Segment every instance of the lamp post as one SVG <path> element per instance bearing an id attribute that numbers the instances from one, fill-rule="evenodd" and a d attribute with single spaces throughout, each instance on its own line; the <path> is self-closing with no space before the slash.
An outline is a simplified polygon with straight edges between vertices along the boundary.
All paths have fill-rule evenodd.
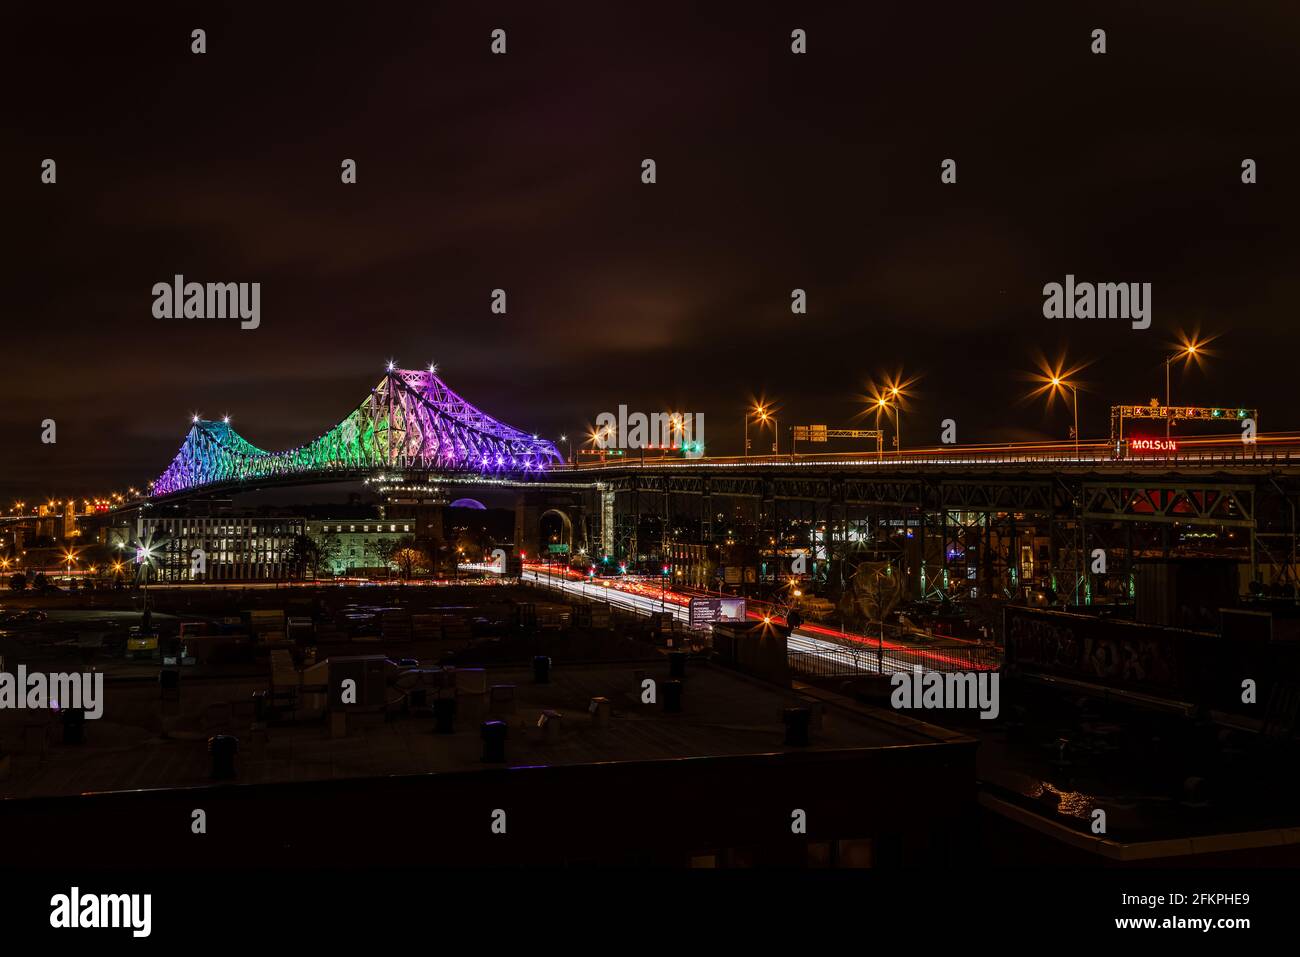
<path id="1" fill-rule="evenodd" d="M 875 398 L 876 426 L 878 432 L 880 429 L 880 413 L 891 408 L 889 398 L 884 395 L 880 395 Z M 899 417 L 900 413 L 896 404 L 893 407 L 896 413 L 896 429 L 895 442 L 896 450 L 901 448 L 901 442 L 899 438 L 897 429 L 901 423 Z"/>
<path id="2" fill-rule="evenodd" d="M 896 423 L 895 445 L 896 449 L 896 453 L 901 455 L 901 402 L 899 401 L 900 391 L 899 387 L 895 386 L 890 386 L 890 393 L 891 397 L 894 401 L 894 407 Z"/>
<path id="3" fill-rule="evenodd" d="M 1172 412 L 1170 407 L 1171 403 L 1171 368 L 1173 361 L 1182 358 L 1190 358 L 1198 356 L 1199 344 L 1194 340 L 1185 345 L 1183 349 L 1168 356 L 1165 361 L 1166 383 L 1165 409 L 1166 413 L 1166 440 L 1171 438 Z"/>
<path id="4" fill-rule="evenodd" d="M 774 453 L 779 455 L 779 424 L 776 417 L 766 404 L 760 402 L 744 416 L 744 456 L 748 457 L 750 446 L 748 427 L 751 416 L 755 418 L 762 424 L 772 421 L 775 438 Z"/>
<path id="5" fill-rule="evenodd" d="M 142 579 L 142 607 L 141 634 L 148 634 L 151 629 L 151 614 L 148 601 L 148 587 L 150 562 L 153 556 L 152 543 L 140 543 L 137 547 L 136 562 L 140 567 L 140 572 Z"/>
<path id="6" fill-rule="evenodd" d="M 1080 450 L 1079 441 L 1078 408 L 1078 395 L 1077 388 L 1074 384 L 1069 383 L 1057 376 L 1051 377 L 1051 384 L 1054 389 L 1068 389 L 1072 394 L 1073 402 L 1074 422 L 1075 458 L 1078 459 Z"/>
<path id="7" fill-rule="evenodd" d="M 867 411 L 875 410 L 876 430 L 881 431 L 880 419 L 882 413 L 892 409 L 895 416 L 895 432 L 893 443 L 896 455 L 902 452 L 901 427 L 901 418 L 903 403 L 909 396 L 908 388 L 916 379 L 904 379 L 900 375 L 887 377 L 883 386 L 869 385 L 871 404 Z M 881 435 L 880 454 L 883 459 L 883 430 Z"/>

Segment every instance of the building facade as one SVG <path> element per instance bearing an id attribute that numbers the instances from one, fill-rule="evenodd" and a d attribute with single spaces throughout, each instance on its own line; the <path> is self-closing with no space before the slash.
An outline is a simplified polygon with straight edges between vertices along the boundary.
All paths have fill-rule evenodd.
<path id="1" fill-rule="evenodd" d="M 295 560 L 295 539 L 305 533 L 305 521 L 300 518 L 284 517 L 179 516 L 162 518 L 140 518 L 136 532 L 140 541 L 150 543 L 153 571 L 150 579 L 161 582 L 238 581 L 282 580 L 303 576 L 302 563 Z"/>
<path id="2" fill-rule="evenodd" d="M 378 519 L 326 519 L 306 521 L 306 533 L 322 551 L 319 573 L 339 576 L 362 575 L 388 571 L 388 567 L 381 556 L 381 542 L 396 541 L 412 535 L 415 527 L 409 519 L 386 521 Z"/>

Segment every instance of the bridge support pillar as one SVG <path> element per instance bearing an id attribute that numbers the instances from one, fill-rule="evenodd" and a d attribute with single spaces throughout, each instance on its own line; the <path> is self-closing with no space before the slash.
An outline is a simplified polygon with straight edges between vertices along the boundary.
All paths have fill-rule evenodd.
<path id="1" fill-rule="evenodd" d="M 615 548 L 615 491 L 603 488 L 600 492 L 600 519 L 599 523 L 601 540 L 600 545 L 602 554 L 606 556 L 613 556 Z"/>
<path id="2" fill-rule="evenodd" d="M 529 503 L 523 495 L 516 498 L 514 540 L 516 552 L 534 558 L 540 554 L 540 507 Z"/>

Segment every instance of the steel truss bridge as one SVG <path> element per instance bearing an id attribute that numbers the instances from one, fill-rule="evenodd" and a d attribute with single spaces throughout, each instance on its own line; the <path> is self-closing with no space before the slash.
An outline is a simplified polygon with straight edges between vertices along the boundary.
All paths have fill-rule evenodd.
<path id="1" fill-rule="evenodd" d="M 919 597 L 1009 594 L 1040 586 L 1087 602 L 1095 595 L 1132 591 L 1132 568 L 1142 558 L 1205 553 L 1234 557 L 1249 568 L 1253 580 L 1293 587 L 1297 580 L 1297 507 L 1300 503 L 1300 435 L 1268 435 L 1247 446 L 1234 436 L 1179 440 L 1178 453 L 1135 458 L 1113 443 L 1056 443 L 946 447 L 900 452 L 699 458 L 631 458 L 567 466 L 555 445 L 500 422 L 456 395 L 433 371 L 390 370 L 351 413 L 317 439 L 293 449 L 272 453 L 251 444 L 225 422 L 196 420 L 174 460 L 151 487 L 151 501 L 171 501 L 285 485 L 368 479 L 382 485 L 458 483 L 516 489 L 516 544 L 536 553 L 540 516 L 558 510 L 571 529 L 573 547 L 621 559 L 666 559 L 674 545 L 718 546 L 743 540 L 767 555 L 777 569 L 796 547 L 806 552 L 822 576 L 855 553 L 895 558 Z M 1090 571 L 1095 548 L 1108 555 L 1106 573 Z"/>
<path id="2" fill-rule="evenodd" d="M 390 369 L 365 400 L 332 429 L 307 444 L 286 451 L 270 452 L 250 444 L 225 421 L 196 420 L 172 463 L 150 487 L 153 499 L 198 492 L 228 491 L 274 484 L 294 484 L 357 479 L 389 470 L 420 470 L 452 475 L 534 475 L 564 460 L 554 444 L 506 425 L 476 408 L 450 389 L 433 371 Z"/>
<path id="3" fill-rule="evenodd" d="M 1251 579 L 1294 589 L 1297 579 L 1297 506 L 1300 502 L 1300 450 L 1269 448 L 1174 460 L 1125 460 L 1003 454 L 976 460 L 957 450 L 946 459 L 919 454 L 912 458 L 804 461 L 785 456 L 754 460 L 652 462 L 582 467 L 581 472 L 599 480 L 602 507 L 589 511 L 590 542 L 620 558 L 667 555 L 672 544 L 718 544 L 735 540 L 754 541 L 763 560 L 788 569 L 791 549 L 800 548 L 824 571 L 853 554 L 890 558 L 909 576 L 913 597 L 963 597 L 1020 594 L 1025 586 L 1046 588 L 1087 605 L 1097 596 L 1132 597 L 1134 564 L 1140 559 L 1201 555 L 1230 557 L 1249 567 Z M 1105 574 L 1092 573 L 1094 550 L 1101 548 L 1108 557 Z"/>

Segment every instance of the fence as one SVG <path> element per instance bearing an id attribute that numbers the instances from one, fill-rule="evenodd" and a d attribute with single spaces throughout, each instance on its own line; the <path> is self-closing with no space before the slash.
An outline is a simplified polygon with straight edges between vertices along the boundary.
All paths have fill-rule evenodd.
<path id="1" fill-rule="evenodd" d="M 846 677 L 867 674 L 909 671 L 918 666 L 924 671 L 957 672 L 991 670 L 1001 666 L 1000 650 L 987 646 L 975 646 L 952 648 L 901 648 L 895 645 L 878 650 L 865 646 L 858 648 L 822 645 L 814 650 L 789 650 L 787 654 L 791 672 L 810 677 Z"/>

